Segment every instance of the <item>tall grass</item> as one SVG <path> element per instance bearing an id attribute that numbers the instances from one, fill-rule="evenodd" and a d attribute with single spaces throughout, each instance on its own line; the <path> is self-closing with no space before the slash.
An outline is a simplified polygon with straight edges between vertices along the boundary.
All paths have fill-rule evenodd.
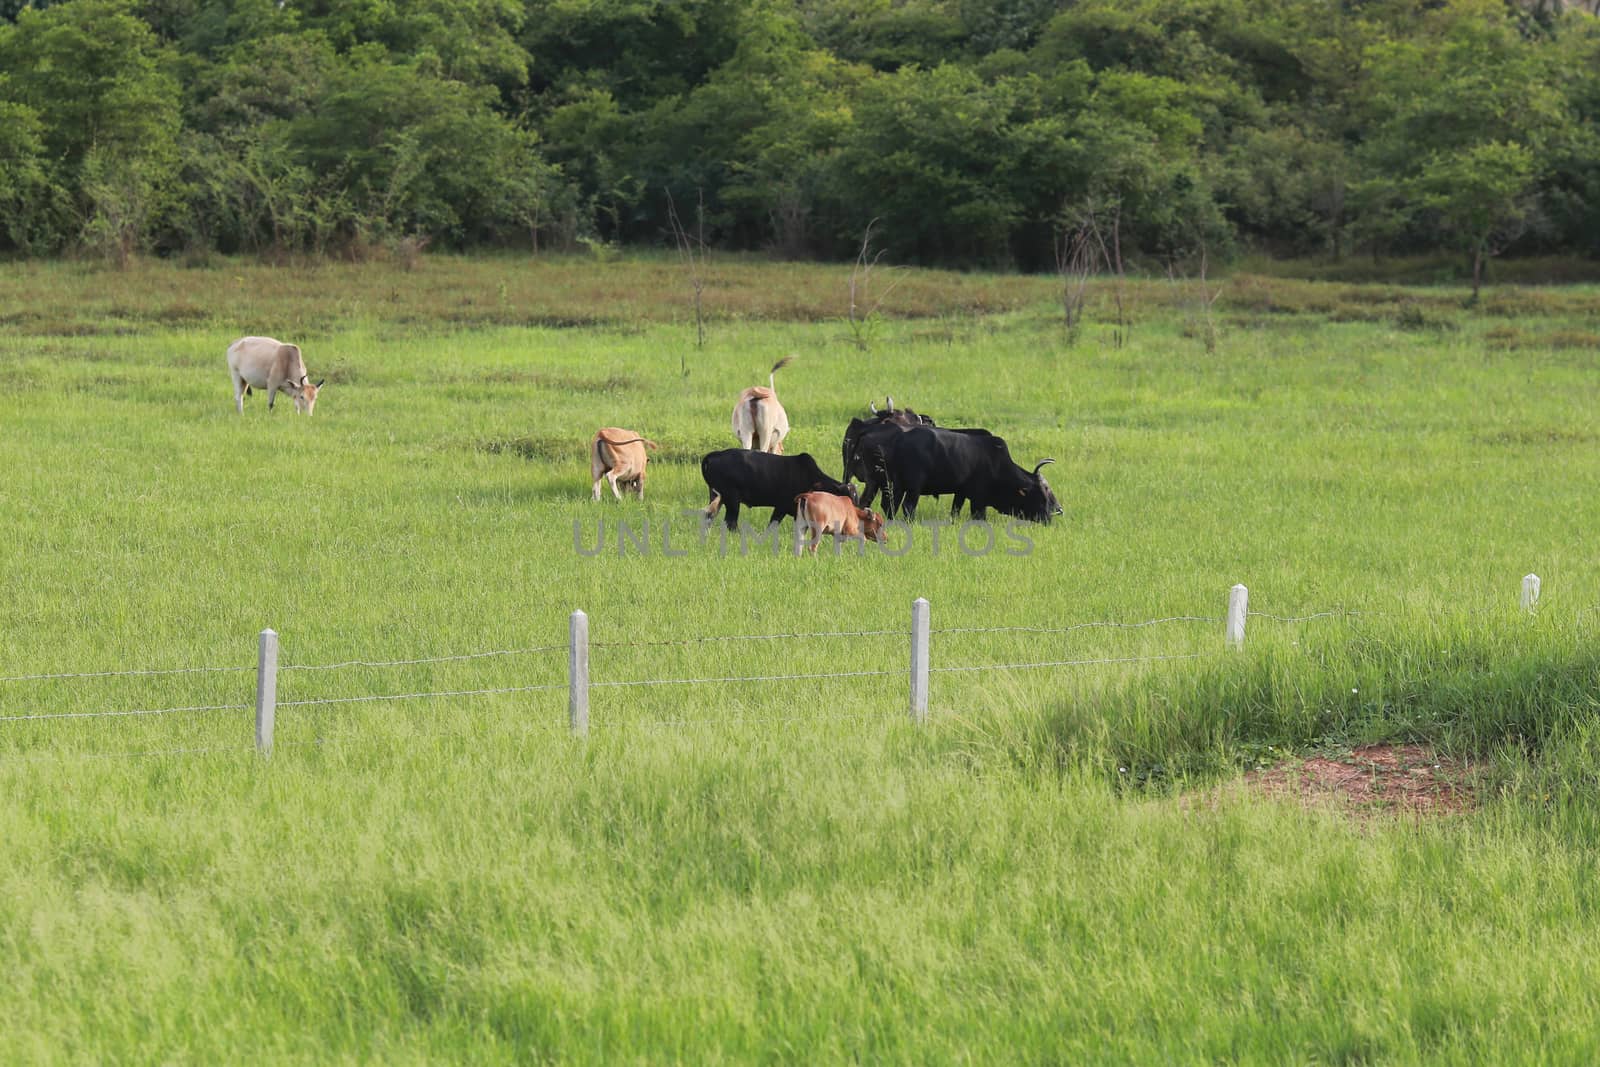
<path id="1" fill-rule="evenodd" d="M 670 263 L 427 259 L 410 274 L 375 266 L 103 273 L 58 264 L 1 270 L 0 675 L 215 665 L 238 672 L 0 682 L 0 716 L 223 704 L 237 711 L 0 722 L 0 962 L 13 994 L 0 1018 L 0 1057 L 9 1062 L 840 1062 L 1489 1062 L 1593 1059 L 1596 761 L 1597 488 L 1594 352 L 1550 338 L 1587 327 L 1592 290 L 1539 291 L 1470 313 L 1437 292 L 1234 277 L 1223 291 L 1216 351 L 1183 334 L 1184 307 L 1165 282 L 1134 285 L 1138 323 L 1126 348 L 1105 344 L 1093 294 L 1080 342 L 1068 345 L 1045 281 L 916 271 L 866 353 L 847 344 L 831 303 L 842 269 L 726 261 L 702 352 Z M 682 515 L 705 501 L 698 456 L 728 444 L 732 397 L 793 352 L 777 383 L 801 450 L 834 469 L 844 422 L 886 392 L 949 425 L 989 425 L 1029 467 L 1043 457 L 1067 512 L 1020 555 L 934 552 L 928 526 L 904 556 L 719 554 Z M 595 681 L 885 670 L 889 676 L 761 685 L 596 687 L 586 744 L 565 736 L 562 691 L 284 707 L 270 763 L 249 752 L 255 633 L 272 625 L 291 667 L 561 645 L 572 608 L 590 613 Z M 1370 740 L 1424 741 L 1489 765 L 1479 810 L 1433 824 L 1346 821 L 1329 812 L 1209 792 L 1210 785 L 1279 751 Z M 560 684 L 559 649 L 504 657 L 282 674 L 280 701 Z M 222 360 L 226 343 L 247 330 L 298 341 L 326 389 L 311 420 L 253 398 L 237 417 Z M 929 596 L 936 629 L 1204 617 L 1134 629 L 934 633 L 934 667 L 1061 660 L 1122 662 L 934 676 L 930 726 L 904 722 L 909 602 Z M 661 442 L 642 504 L 590 503 L 585 442 L 599 425 L 632 427 Z M 654 523 L 650 553 L 579 555 L 601 519 Z M 1243 653 L 1222 648 L 1222 609 L 1234 581 L 1250 585 L 1252 608 L 1301 622 L 1254 617 Z M 890 630 L 874 637 L 688 644 L 701 635 Z M 1518 582 L 1530 570 L 1545 580 L 1538 614 L 1516 611 Z M 660 552 L 663 525 L 687 556 Z"/>

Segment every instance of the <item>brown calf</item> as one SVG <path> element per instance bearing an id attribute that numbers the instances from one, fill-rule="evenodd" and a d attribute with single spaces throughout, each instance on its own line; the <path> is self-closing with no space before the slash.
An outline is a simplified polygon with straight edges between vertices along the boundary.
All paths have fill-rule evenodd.
<path id="1" fill-rule="evenodd" d="M 622 499 L 619 483 L 633 490 L 642 502 L 644 489 L 645 471 L 648 459 L 646 449 L 658 449 L 658 445 L 629 430 L 607 426 L 597 432 L 591 444 L 591 473 L 593 480 L 593 500 L 598 501 L 601 497 L 601 481 L 608 481 L 618 501 Z"/>
<path id="2" fill-rule="evenodd" d="M 818 491 L 798 495 L 795 499 L 796 507 L 797 537 L 803 541 L 809 532 L 810 537 L 809 550 L 815 555 L 822 534 L 833 534 L 837 551 L 839 537 L 860 538 L 864 537 L 882 544 L 886 541 L 883 517 L 871 510 L 857 506 L 849 497 Z"/>

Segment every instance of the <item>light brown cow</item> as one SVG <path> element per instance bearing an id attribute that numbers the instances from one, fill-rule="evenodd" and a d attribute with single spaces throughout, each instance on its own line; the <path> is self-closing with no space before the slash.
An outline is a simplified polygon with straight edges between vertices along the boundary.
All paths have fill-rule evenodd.
<path id="1" fill-rule="evenodd" d="M 817 491 L 796 496 L 797 548 L 810 536 L 809 551 L 816 554 L 822 533 L 833 534 L 836 553 L 840 537 L 869 539 L 881 544 L 886 542 L 885 522 L 882 516 L 868 509 L 857 506 L 849 497 Z"/>
<path id="2" fill-rule="evenodd" d="M 769 387 L 750 387 L 742 391 L 732 413 L 732 430 L 741 447 L 777 454 L 783 453 L 783 441 L 790 429 L 786 412 L 775 395 L 775 372 L 790 363 L 792 356 L 783 359 L 774 365 L 769 373 Z"/>
<path id="3" fill-rule="evenodd" d="M 618 501 L 623 498 L 619 485 L 632 489 L 642 502 L 644 491 L 645 471 L 648 459 L 646 448 L 658 450 L 659 445 L 629 430 L 608 426 L 597 431 L 591 445 L 591 473 L 593 480 L 593 501 L 600 501 L 602 481 L 608 481 Z"/>
<path id="4" fill-rule="evenodd" d="M 277 393 L 281 391 L 293 396 L 296 411 L 312 416 L 319 389 L 326 379 L 310 384 L 300 348 L 296 345 L 281 343 L 269 337 L 247 336 L 234 341 L 227 350 L 227 363 L 234 390 L 237 410 L 243 415 L 243 398 L 253 389 L 265 389 L 269 393 L 268 409 L 273 408 Z"/>

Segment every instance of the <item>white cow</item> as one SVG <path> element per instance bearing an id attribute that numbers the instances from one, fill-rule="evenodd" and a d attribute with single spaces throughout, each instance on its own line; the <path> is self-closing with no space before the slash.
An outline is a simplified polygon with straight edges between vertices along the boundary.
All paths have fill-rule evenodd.
<path id="1" fill-rule="evenodd" d="M 786 412 L 776 397 L 775 386 L 775 372 L 790 363 L 792 356 L 781 360 L 773 366 L 769 375 L 769 387 L 749 387 L 741 393 L 732 413 L 732 430 L 741 447 L 782 455 L 782 444 L 790 429 Z"/>
<path id="2" fill-rule="evenodd" d="M 269 392 L 269 410 L 273 407 L 277 393 L 281 391 L 293 397 L 296 411 L 312 416 L 318 392 L 326 378 L 310 384 L 300 348 L 296 345 L 282 343 L 268 337 L 248 336 L 237 340 L 227 348 L 227 363 L 234 390 L 237 411 L 242 415 L 244 398 L 253 389 L 263 389 Z"/>

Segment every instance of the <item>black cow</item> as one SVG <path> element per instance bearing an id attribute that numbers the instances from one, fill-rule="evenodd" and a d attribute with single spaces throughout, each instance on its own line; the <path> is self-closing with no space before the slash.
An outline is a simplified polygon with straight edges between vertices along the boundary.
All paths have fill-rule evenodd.
<path id="1" fill-rule="evenodd" d="M 1039 470 L 1052 459 L 1043 460 L 1030 472 L 1014 463 L 1004 440 L 984 430 L 957 431 L 933 427 L 915 427 L 895 436 L 876 438 L 869 460 L 892 493 L 891 504 L 883 509 L 889 518 L 902 509 L 908 519 L 914 520 L 917 502 L 924 495 L 954 494 L 953 517 L 969 501 L 974 519 L 983 519 L 988 508 L 1015 517 L 1046 524 L 1063 511 Z"/>
<path id="2" fill-rule="evenodd" d="M 860 496 L 865 506 L 870 506 L 880 484 L 870 463 L 866 460 L 868 442 L 878 434 L 897 434 L 914 426 L 922 425 L 933 426 L 935 421 L 910 409 L 894 410 L 891 398 L 886 398 L 888 406 L 882 412 L 869 404 L 872 417 L 868 419 L 852 418 L 845 432 L 842 443 L 842 458 L 845 480 L 859 479 L 865 486 Z M 886 509 L 889 503 L 886 492 L 883 505 Z"/>
<path id="3" fill-rule="evenodd" d="M 736 530 L 741 506 L 773 508 L 770 523 L 777 523 L 786 517 L 794 517 L 796 510 L 795 498 L 807 492 L 823 491 L 857 499 L 852 487 L 825 474 L 808 453 L 787 456 L 742 449 L 727 449 L 708 454 L 702 459 L 701 470 L 710 494 L 710 501 L 706 511 L 707 519 L 714 517 L 719 507 L 726 506 L 725 522 L 729 530 Z"/>

